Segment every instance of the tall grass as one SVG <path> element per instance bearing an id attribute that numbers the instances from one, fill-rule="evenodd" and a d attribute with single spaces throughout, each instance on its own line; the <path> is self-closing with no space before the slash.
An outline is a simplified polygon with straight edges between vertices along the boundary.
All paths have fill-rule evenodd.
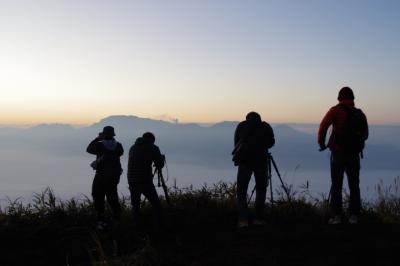
<path id="1" fill-rule="evenodd" d="M 7 207 L 0 211 L 0 235 L 1 239 L 0 250 L 6 253 L 0 256 L 0 265 L 32 265 L 33 260 L 36 264 L 47 265 L 180 265 L 196 252 L 196 247 L 211 248 L 230 236 L 236 228 L 237 211 L 236 206 L 236 184 L 219 182 L 213 185 L 204 185 L 199 188 L 189 187 L 185 188 L 171 187 L 169 191 L 172 207 L 168 207 L 161 195 L 165 213 L 166 230 L 160 235 L 160 228 L 154 227 L 152 209 L 148 202 L 143 201 L 143 228 L 139 231 L 132 226 L 131 208 L 128 196 L 121 198 L 122 212 L 122 219 L 106 232 L 99 232 L 94 229 L 95 213 L 91 199 L 85 196 L 79 199 L 62 200 L 56 197 L 52 189 L 48 188 L 40 193 L 35 194 L 31 203 L 23 205 L 19 200 L 9 201 Z M 274 192 L 275 197 L 274 206 L 267 202 L 266 215 L 270 224 L 324 224 L 329 214 L 328 195 L 312 196 L 307 184 L 296 190 L 289 186 L 290 202 L 285 192 L 279 187 Z M 363 221 L 367 223 L 400 223 L 400 177 L 397 177 L 392 185 L 385 187 L 382 182 L 376 186 L 377 200 L 370 202 L 363 202 Z M 162 242 L 168 238 L 168 245 Z M 346 196 L 344 206 L 349 201 Z M 192 251 L 187 245 L 194 247 Z M 209 238 L 214 240 L 209 244 Z"/>
<path id="2" fill-rule="evenodd" d="M 396 177 L 393 183 L 388 186 L 384 186 L 382 180 L 377 184 L 375 189 L 378 196 L 375 202 L 373 202 L 372 207 L 373 211 L 386 223 L 400 223 L 400 177 Z"/>

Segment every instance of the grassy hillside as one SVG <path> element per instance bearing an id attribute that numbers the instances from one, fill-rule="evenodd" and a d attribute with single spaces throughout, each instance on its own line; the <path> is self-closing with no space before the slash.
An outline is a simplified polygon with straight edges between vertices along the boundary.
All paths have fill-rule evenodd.
<path id="1" fill-rule="evenodd" d="M 106 231 L 96 231 L 94 227 L 95 215 L 91 200 L 85 199 L 64 201 L 58 200 L 50 189 L 36 195 L 33 203 L 25 206 L 17 202 L 12 202 L 0 213 L 0 265 L 252 265 L 399 265 L 398 251 L 400 235 L 400 200 L 397 180 L 393 186 L 386 188 L 378 187 L 377 192 L 379 196 L 375 202 L 365 202 L 360 224 L 355 226 L 346 224 L 335 226 L 326 225 L 327 213 L 326 199 L 311 198 L 306 190 L 299 192 L 291 192 L 290 203 L 281 191 L 275 192 L 276 201 L 272 209 L 269 203 L 267 210 L 268 224 L 264 226 L 252 226 L 242 229 L 236 229 L 235 184 L 219 183 L 211 187 L 179 189 L 175 187 L 170 190 L 173 207 L 165 206 L 165 226 L 159 227 L 153 222 L 151 209 L 147 202 L 143 202 L 143 224 L 138 230 L 133 227 L 129 204 L 126 198 L 122 199 L 123 215 L 120 223 L 115 223 Z"/>

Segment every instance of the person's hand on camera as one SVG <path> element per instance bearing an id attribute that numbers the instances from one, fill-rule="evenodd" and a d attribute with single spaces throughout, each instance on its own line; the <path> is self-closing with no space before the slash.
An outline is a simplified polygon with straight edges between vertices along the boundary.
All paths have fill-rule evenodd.
<path id="1" fill-rule="evenodd" d="M 327 148 L 327 146 L 323 143 L 318 145 L 320 146 L 319 152 L 320 150 L 320 152 L 326 150 Z"/>
<path id="2" fill-rule="evenodd" d="M 98 133 L 98 136 L 95 138 L 98 140 L 103 140 L 104 138 L 104 136 L 102 132 Z"/>

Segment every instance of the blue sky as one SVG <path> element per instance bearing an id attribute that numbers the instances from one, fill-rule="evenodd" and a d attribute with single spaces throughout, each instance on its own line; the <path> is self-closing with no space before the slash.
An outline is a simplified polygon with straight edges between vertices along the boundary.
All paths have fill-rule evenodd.
<path id="1" fill-rule="evenodd" d="M 162 117 L 178 118 L 181 122 L 215 122 L 225 120 L 241 120 L 250 109 L 261 113 L 264 119 L 273 122 L 307 122 L 318 123 L 328 108 L 336 103 L 337 91 L 344 85 L 352 86 L 356 95 L 356 104 L 363 108 L 372 123 L 400 124 L 399 110 L 400 29 L 400 1 L 137 1 L 0 1 L 0 8 L 0 103 L 0 124 L 24 124 L 48 122 L 90 123 L 109 115 L 126 114 L 153 118 Z"/>

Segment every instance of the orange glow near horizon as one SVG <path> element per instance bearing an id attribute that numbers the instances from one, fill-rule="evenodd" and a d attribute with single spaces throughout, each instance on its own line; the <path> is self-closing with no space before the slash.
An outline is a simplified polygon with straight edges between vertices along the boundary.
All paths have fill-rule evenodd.
<path id="1" fill-rule="evenodd" d="M 97 122 L 106 117 L 117 115 L 138 116 L 136 117 L 147 118 L 158 120 L 173 121 L 176 119 L 180 123 L 208 123 L 212 124 L 224 121 L 241 121 L 245 119 L 245 115 L 250 111 L 255 111 L 259 112 L 264 120 L 270 123 L 309 123 L 318 124 L 327 110 L 327 108 L 311 114 L 311 112 L 303 117 L 294 114 L 279 112 L 286 108 L 281 108 L 282 110 L 276 109 L 276 112 L 265 111 L 256 109 L 240 110 L 230 113 L 225 113 L 215 114 L 209 111 L 202 114 L 194 111 L 190 112 L 186 112 L 186 115 L 180 115 L 144 112 L 131 112 L 128 110 L 119 110 L 115 112 L 108 110 L 101 112 L 94 110 L 81 110 L 77 109 L 65 110 L 59 108 L 51 111 L 43 110 L 22 110 L 19 112 L 8 113 L 3 110 L 0 119 L 0 125 L 28 126 L 40 124 L 50 124 L 54 123 L 78 125 L 89 125 Z M 396 115 L 388 116 L 386 121 L 379 120 L 379 117 L 369 116 L 369 124 L 398 124 Z"/>
<path id="2" fill-rule="evenodd" d="M 399 88 L 400 78 L 398 74 L 400 53 L 398 48 L 400 44 L 398 9 L 388 4 L 377 3 L 341 5 L 333 2 L 313 1 L 286 3 L 282 1 L 255 1 L 251 6 L 240 0 L 229 6 L 219 1 L 199 1 L 177 5 L 149 3 L 145 1 L 123 1 L 118 4 L 108 1 L 98 6 L 82 1 L 73 4 L 60 0 L 50 4 L 39 4 L 34 1 L 1 1 L 0 19 L 0 125 L 27 125 L 47 123 L 91 124 L 111 115 L 127 115 L 171 121 L 175 119 L 182 123 L 213 123 L 230 120 L 241 121 L 249 111 L 258 111 L 264 120 L 273 123 L 319 123 L 329 108 L 337 103 L 337 92 L 343 86 L 349 86 L 354 90 L 357 105 L 363 109 L 371 124 L 400 124 Z"/>

